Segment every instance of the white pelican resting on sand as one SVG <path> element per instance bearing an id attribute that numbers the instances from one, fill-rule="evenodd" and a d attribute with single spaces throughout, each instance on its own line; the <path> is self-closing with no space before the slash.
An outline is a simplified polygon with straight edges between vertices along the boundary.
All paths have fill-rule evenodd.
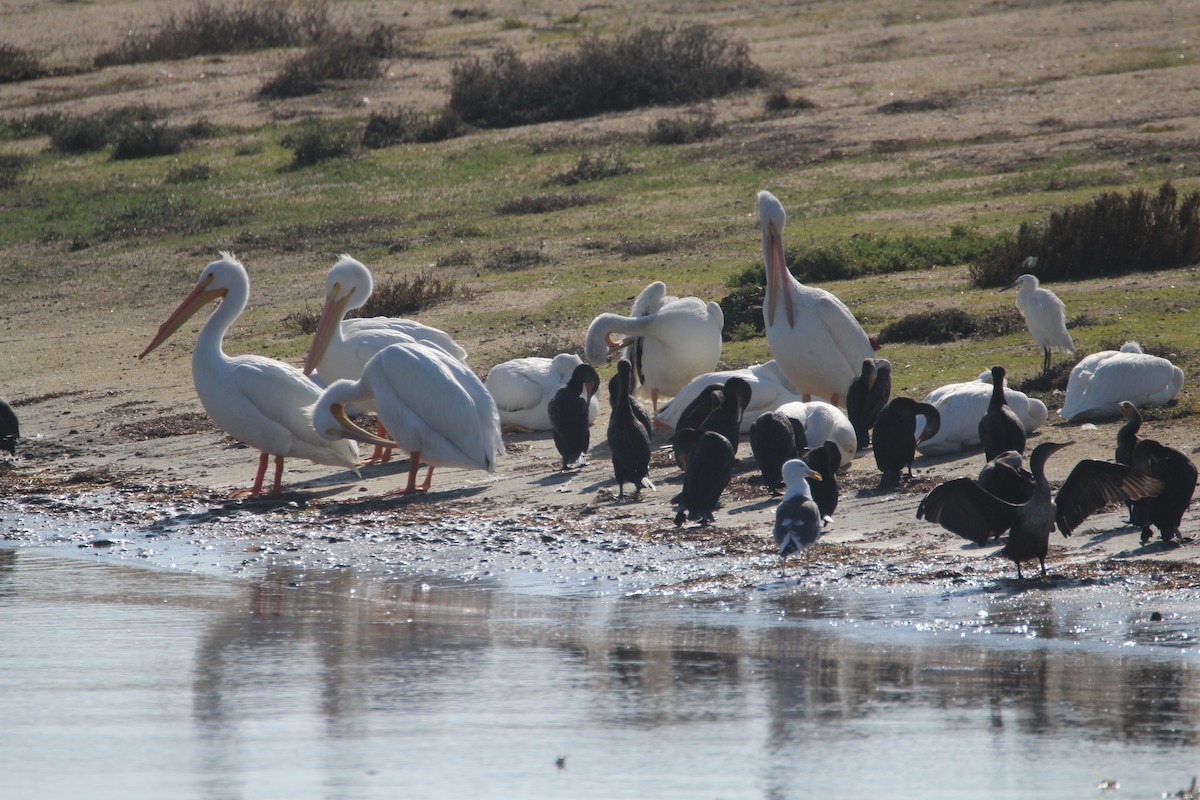
<path id="1" fill-rule="evenodd" d="M 494 401 L 478 378 L 467 367 L 438 347 L 422 343 L 389 345 L 370 359 L 358 381 L 340 380 L 325 389 L 313 410 L 313 426 L 326 439 L 350 438 L 379 446 L 398 446 L 410 452 L 411 460 L 407 486 L 395 493 L 404 494 L 428 490 L 435 466 L 452 466 L 494 472 L 496 458 L 504 452 L 499 417 Z M 360 428 L 347 417 L 344 405 L 374 399 L 380 423 L 384 424 L 392 440 L 383 439 Z M 416 486 L 417 472 L 422 461 L 429 466 L 422 486 Z"/>
<path id="2" fill-rule="evenodd" d="M 656 418 L 657 421 L 673 429 L 677 427 L 680 417 L 689 405 L 701 394 L 705 387 L 711 384 L 723 384 L 730 377 L 742 377 L 751 387 L 751 401 L 744 409 L 740 427 L 740 433 L 748 433 L 755 420 L 763 413 L 774 410 L 780 405 L 790 402 L 800 402 L 804 399 L 786 380 L 774 359 L 763 364 L 755 365 L 748 368 L 704 373 L 697 376 L 681 389 L 675 397 L 661 408 Z"/>
<path id="3" fill-rule="evenodd" d="M 601 364 L 614 353 L 626 348 L 632 349 L 635 378 L 650 395 L 656 413 L 660 395 L 673 396 L 695 376 L 714 369 L 720 357 L 722 342 L 723 312 L 716 302 L 705 302 L 695 297 L 667 298 L 665 284 L 659 281 L 647 286 L 634 303 L 634 315 L 627 317 L 612 313 L 599 314 L 589 325 L 585 343 L 585 358 L 593 365 Z"/>
<path id="4" fill-rule="evenodd" d="M 786 222 L 786 214 L 780 201 L 767 190 L 758 193 L 759 214 L 762 230 L 762 252 L 766 273 L 766 285 L 763 309 L 768 344 L 772 355 L 791 384 L 809 398 L 816 396 L 837 405 L 842 403 L 852 380 L 859 375 L 863 361 L 874 356 L 874 346 L 846 305 L 829 291 L 803 285 L 791 275 L 785 262 L 782 235 Z"/>
<path id="5" fill-rule="evenodd" d="M 1082 421 L 1119 417 L 1118 402 L 1127 401 L 1138 407 L 1166 405 L 1178 394 L 1184 383 L 1184 372 L 1167 359 L 1145 354 L 1137 342 L 1127 342 L 1117 351 L 1106 350 L 1091 354 L 1080 360 L 1070 373 L 1063 405 L 1059 413 L 1064 418 L 1073 421 Z"/>
<path id="6" fill-rule="evenodd" d="M 1070 355 L 1075 353 L 1074 345 L 1065 323 L 1065 305 L 1053 292 L 1039 287 L 1038 278 L 1031 274 L 1023 274 L 1000 291 L 1017 287 L 1016 305 L 1025 320 L 1031 334 L 1044 353 L 1043 372 L 1049 371 L 1051 351 Z M 1031 257 L 1024 262 L 1029 267 L 1036 263 L 1036 258 Z"/>
<path id="7" fill-rule="evenodd" d="M 974 381 L 944 385 L 927 394 L 923 401 L 938 409 L 941 420 L 940 428 L 936 434 L 918 444 L 918 450 L 925 455 L 949 454 L 979 446 L 980 440 L 978 430 L 979 422 L 987 412 L 993 391 L 990 370 L 986 370 Z M 1021 421 L 1028 435 L 1045 423 L 1049 412 L 1044 403 L 1006 385 L 1004 395 L 1006 403 Z"/>
<path id="8" fill-rule="evenodd" d="M 310 411 L 322 390 L 296 367 L 257 355 L 226 356 L 222 348 L 223 336 L 246 306 L 249 293 L 249 279 L 243 266 L 232 254 L 221 252 L 222 259 L 206 265 L 195 288 L 161 326 L 155 337 L 139 356 L 140 360 L 159 346 L 201 308 L 216 299 L 221 301 L 198 335 L 192 358 L 192 374 L 197 395 L 212 421 L 232 437 L 262 452 L 251 496 L 261 492 L 269 455 L 275 458 L 273 494 L 280 493 L 284 457 L 300 457 L 325 465 L 354 468 L 358 457 L 357 445 L 349 441 L 328 442 L 313 429 Z"/>
<path id="9" fill-rule="evenodd" d="M 857 452 L 857 434 L 845 413 L 837 407 L 823 401 L 810 401 L 808 402 L 791 402 L 780 405 L 776 410 L 792 418 L 800 420 L 804 427 L 810 450 L 814 450 L 822 446 L 824 442 L 831 441 L 836 444 L 841 455 L 841 465 L 838 471 L 843 471 L 849 467 Z"/>
<path id="10" fill-rule="evenodd" d="M 314 338 L 304 364 L 305 375 L 315 371 L 322 385 L 328 386 L 338 379 L 357 380 L 361 375 L 366 362 L 383 348 L 396 343 L 424 342 L 439 347 L 465 364 L 467 353 L 450 335 L 439 329 L 403 318 L 379 317 L 344 319 L 347 312 L 362 307 L 373 292 L 373 279 L 366 265 L 347 255 L 342 255 L 328 273 L 326 283 L 326 298 Z M 377 448 L 371 461 L 387 461 L 391 452 L 385 448 Z M 373 402 L 359 404 L 357 410 L 368 411 L 374 408 Z M 386 437 L 386 431 L 381 431 L 381 437 Z"/>
<path id="11" fill-rule="evenodd" d="M 561 353 L 552 358 L 532 357 L 514 359 L 495 365 L 487 374 L 484 384 L 496 403 L 504 430 L 517 430 L 525 432 L 550 430 L 552 426 L 548 414 L 548 404 L 558 390 L 569 381 L 576 367 L 583 363 L 581 358 L 575 354 Z M 593 423 L 599 412 L 599 400 L 594 394 L 588 404 L 588 424 Z"/>

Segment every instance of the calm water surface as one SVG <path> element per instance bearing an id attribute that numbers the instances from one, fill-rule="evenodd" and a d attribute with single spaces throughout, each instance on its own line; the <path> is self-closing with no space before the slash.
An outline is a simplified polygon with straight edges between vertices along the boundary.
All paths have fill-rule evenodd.
<path id="1" fill-rule="evenodd" d="M 513 585 L 407 579 L 347 570 L 315 572 L 280 565 L 258 578 L 237 580 L 68 557 L 38 549 L 0 550 L 0 798 L 858 798 L 1157 798 L 1185 787 L 1200 769 L 1200 672 L 1190 644 L 1196 624 L 1177 614 L 1157 626 L 1040 591 L 1021 597 L 906 597 L 884 594 L 828 596 L 792 589 L 727 601 L 609 595 L 554 596 Z M 1121 783 L 1115 794 L 1097 788 L 1105 778 Z"/>

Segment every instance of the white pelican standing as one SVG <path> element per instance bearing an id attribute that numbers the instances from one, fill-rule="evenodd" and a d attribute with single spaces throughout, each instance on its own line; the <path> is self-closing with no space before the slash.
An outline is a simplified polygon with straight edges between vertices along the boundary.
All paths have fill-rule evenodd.
<path id="1" fill-rule="evenodd" d="M 1065 305 L 1052 291 L 1040 288 L 1038 278 L 1031 274 L 1023 274 L 999 291 L 1017 287 L 1016 305 L 1025 320 L 1031 334 L 1044 353 L 1043 373 L 1049 371 L 1051 351 L 1070 355 L 1075 353 L 1074 345 L 1065 323 Z M 1025 261 L 1026 266 L 1031 266 L 1037 262 L 1034 256 Z"/>
<path id="2" fill-rule="evenodd" d="M 304 364 L 304 374 L 316 373 L 322 384 L 327 386 L 340 379 L 357 380 L 361 375 L 366 362 L 383 348 L 396 343 L 424 342 L 439 347 L 465 364 L 467 353 L 450 335 L 439 329 L 403 318 L 375 317 L 344 320 L 346 313 L 363 306 L 373 292 L 373 280 L 368 267 L 344 253 L 329 271 L 326 282 L 326 297 L 318 326 Z M 390 455 L 389 449 L 377 447 L 370 461 L 387 461 Z M 373 410 L 373 403 L 367 402 L 358 406 L 362 410 Z M 380 431 L 380 437 L 386 437 L 386 431 Z"/>
<path id="3" fill-rule="evenodd" d="M 358 381 L 338 380 L 321 394 L 313 411 L 313 427 L 326 439 L 350 438 L 379 446 L 398 446 L 410 452 L 410 468 L 406 487 L 394 493 L 403 494 L 429 490 L 434 467 L 447 466 L 494 471 L 496 459 L 504 450 L 497 407 L 482 383 L 467 367 L 438 347 L 423 343 L 393 344 L 379 351 L 367 363 Z M 374 400 L 380 422 L 385 425 L 391 440 L 371 434 L 353 423 L 346 414 L 345 405 Z M 422 461 L 429 466 L 422 486 L 416 486 L 417 472 Z"/>
<path id="4" fill-rule="evenodd" d="M 1063 405 L 1059 413 L 1063 418 L 1073 421 L 1094 420 L 1119 417 L 1118 402 L 1127 401 L 1138 407 L 1166 405 L 1177 395 L 1184 383 L 1184 371 L 1165 358 L 1144 354 L 1137 342 L 1126 342 L 1119 351 L 1106 350 L 1091 354 L 1080 360 L 1073 368 L 1069 377 Z"/>
<path id="5" fill-rule="evenodd" d="M 280 494 L 284 457 L 302 457 L 321 464 L 354 468 L 359 454 L 353 442 L 327 442 L 314 431 L 309 411 L 320 395 L 320 388 L 295 367 L 257 355 L 226 356 L 221 345 L 226 331 L 247 305 L 250 283 L 244 267 L 232 254 L 221 252 L 222 259 L 206 265 L 195 287 L 161 326 L 153 340 L 139 356 L 139 360 L 158 347 L 202 307 L 215 300 L 221 301 L 198 335 L 192 357 L 193 382 L 200 401 L 213 422 L 232 437 L 262 452 L 251 495 L 260 495 L 269 456 L 275 456 L 273 494 Z"/>
<path id="6" fill-rule="evenodd" d="M 765 190 L 758 193 L 759 216 L 762 228 L 762 253 L 767 276 L 763 311 L 769 350 L 792 385 L 809 399 L 814 395 L 837 405 L 842 403 L 852 380 L 859 375 L 863 361 L 874 356 L 874 346 L 846 305 L 833 294 L 823 289 L 805 286 L 792 276 L 785 262 L 782 235 L 786 222 L 786 213 L 781 203 L 773 194 Z"/>
<path id="7" fill-rule="evenodd" d="M 993 394 L 991 371 L 986 369 L 973 381 L 943 385 L 928 394 L 922 400 L 938 409 L 941 421 L 940 428 L 935 435 L 918 443 L 918 450 L 924 455 L 937 455 L 957 453 L 980 445 L 978 424 L 986 413 Z M 1044 403 L 1006 385 L 1004 389 L 1005 402 L 1021 421 L 1027 434 L 1031 434 L 1046 422 L 1048 411 Z"/>
<path id="8" fill-rule="evenodd" d="M 592 365 L 599 365 L 613 354 L 628 347 L 636 351 L 633 361 L 643 389 L 649 392 L 656 414 L 660 395 L 673 396 L 696 375 L 713 370 L 719 360 L 722 344 L 723 312 L 716 302 L 705 302 L 696 297 L 666 298 L 666 284 L 656 281 L 643 290 L 635 302 L 633 317 L 606 312 L 596 317 L 589 326 L 585 342 L 585 357 Z"/>
<path id="9" fill-rule="evenodd" d="M 740 432 L 747 433 L 754 422 L 763 413 L 774 410 L 784 403 L 803 401 L 802 395 L 794 389 L 783 375 L 775 359 L 764 363 L 742 369 L 708 372 L 697 376 L 681 389 L 675 397 L 661 408 L 656 418 L 657 421 L 673 429 L 678 427 L 678 423 L 685 410 L 703 391 L 710 384 L 723 384 L 730 377 L 742 377 L 751 387 L 750 402 L 743 411 Z"/>
<path id="10" fill-rule="evenodd" d="M 495 365 L 487 374 L 484 384 L 496 403 L 504 430 L 514 430 L 526 432 L 548 430 L 552 427 L 549 419 L 548 404 L 558 390 L 569 381 L 576 367 L 583 363 L 581 358 L 575 354 L 561 353 L 552 358 L 532 357 L 514 359 Z M 599 412 L 599 399 L 593 394 L 588 405 L 588 424 L 594 422 Z"/>

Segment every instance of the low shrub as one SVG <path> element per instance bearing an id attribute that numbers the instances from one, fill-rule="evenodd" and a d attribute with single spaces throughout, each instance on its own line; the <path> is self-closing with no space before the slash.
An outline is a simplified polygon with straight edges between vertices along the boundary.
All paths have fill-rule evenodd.
<path id="1" fill-rule="evenodd" d="M 815 108 L 816 104 L 812 101 L 802 97 L 792 98 L 786 90 L 777 87 L 769 92 L 764 101 L 764 107 L 766 111 L 774 113 L 797 110 L 807 110 Z"/>
<path id="2" fill-rule="evenodd" d="M 575 166 L 554 178 L 552 182 L 565 186 L 572 186 L 579 183 L 600 180 L 605 178 L 628 174 L 634 172 L 634 167 L 627 162 L 619 150 L 611 150 L 604 153 L 593 155 L 586 153 L 581 154 Z"/>
<path id="3" fill-rule="evenodd" d="M 502 271 L 513 271 L 543 263 L 549 260 L 540 247 L 535 248 L 516 245 L 511 245 L 492 250 L 484 260 L 484 267 L 491 270 Z"/>
<path id="4" fill-rule="evenodd" d="M 647 139 L 650 144 L 663 145 L 680 145 L 718 137 L 723 133 L 722 129 L 715 121 L 715 115 L 710 112 L 704 114 L 658 119 L 647 134 Z"/>
<path id="5" fill-rule="evenodd" d="M 32 162 L 28 156 L 17 154 L 0 154 L 0 189 L 10 189 L 16 186 L 24 172 L 28 169 Z"/>
<path id="6" fill-rule="evenodd" d="M 1034 272 L 1043 281 L 1057 281 L 1181 267 L 1200 262 L 1200 192 L 1193 191 L 1180 198 L 1172 184 L 1167 182 L 1153 195 L 1139 188 L 1123 196 L 1114 192 L 1102 193 L 1087 203 L 1054 211 L 1043 223 L 1022 223 L 1015 235 L 1002 238 L 971 266 L 971 280 L 980 287 L 1004 286 L 1024 272 Z M 1036 257 L 1036 267 L 1026 266 L 1026 258 Z"/>
<path id="7" fill-rule="evenodd" d="M 212 168 L 208 163 L 199 162 L 185 166 L 174 165 L 169 168 L 164 181 L 169 184 L 183 184 L 208 181 L 212 175 Z"/>
<path id="8" fill-rule="evenodd" d="M 601 198 L 595 194 L 574 192 L 565 194 L 544 194 L 532 196 L 525 195 L 502 202 L 496 208 L 496 213 L 508 215 L 541 214 L 572 208 L 580 207 L 601 202 Z"/>
<path id="9" fill-rule="evenodd" d="M 61 123 L 62 114 L 58 112 L 36 114 L 24 117 L 0 120 L 0 140 L 16 140 L 33 138 L 39 136 L 48 136 Z"/>
<path id="10" fill-rule="evenodd" d="M 133 31 L 115 47 L 96 55 L 93 63 L 98 67 L 154 61 L 187 59 L 198 55 L 236 52 L 309 44 L 324 37 L 330 25 L 327 6 L 324 2 L 294 3 L 283 0 L 244 1 L 239 3 L 217 5 L 202 1 L 179 13 L 171 10 L 155 24 L 147 28 Z"/>
<path id="11" fill-rule="evenodd" d="M 358 137 L 353 129 L 346 125 L 325 121 L 310 121 L 287 133 L 281 138 L 281 144 L 293 151 L 293 167 L 311 166 L 335 158 L 344 158 L 353 155 Z"/>
<path id="12" fill-rule="evenodd" d="M 983 314 L 972 314 L 960 309 L 942 309 L 910 314 L 884 327 L 877 336 L 881 344 L 908 342 L 938 344 L 969 337 L 996 337 L 1022 330 L 1025 325 L 1023 318 L 1014 306 L 1006 306 Z"/>
<path id="13" fill-rule="evenodd" d="M 444 109 L 432 114 L 426 114 L 403 108 L 389 113 L 371 113 L 361 142 L 367 148 L 378 149 L 400 144 L 437 142 L 461 136 L 470 130 L 452 110 Z"/>
<path id="14" fill-rule="evenodd" d="M 182 128 L 174 127 L 158 122 L 139 120 L 118 129 L 112 142 L 113 148 L 111 156 L 113 160 L 123 160 L 176 154 L 180 152 L 188 136 Z"/>
<path id="15" fill-rule="evenodd" d="M 746 45 L 732 42 L 710 26 L 694 25 L 681 28 L 641 28 L 627 35 L 611 39 L 592 37 L 580 40 L 571 48 L 561 49 L 527 63 L 511 48 L 498 49 L 488 64 L 477 59 L 453 65 L 449 107 L 471 125 L 494 128 L 581 117 L 654 105 L 690 103 L 761 85 L 766 74 L 750 60 Z"/>
<path id="16" fill-rule="evenodd" d="M 427 269 L 410 278 L 406 277 L 397 279 L 390 276 L 376 283 L 372 294 L 355 315 L 367 317 L 378 316 L 399 316 L 426 309 L 449 300 L 474 297 L 475 292 L 467 287 L 459 285 L 454 278 L 445 279 L 438 277 L 432 269 Z"/>
<path id="17" fill-rule="evenodd" d="M 126 130 L 154 124 L 163 117 L 163 111 L 147 106 L 128 106 L 97 114 L 84 116 L 52 115 L 44 123 L 53 126 L 48 130 L 51 149 L 64 153 L 80 153 L 97 151 L 120 138 Z"/>
<path id="18" fill-rule="evenodd" d="M 0 42 L 0 84 L 32 80 L 48 74 L 47 70 L 43 68 L 38 58 L 28 51 L 8 43 Z"/>
<path id="19" fill-rule="evenodd" d="M 318 93 L 331 81 L 376 79 L 383 74 L 382 60 L 392 53 L 394 33 L 389 26 L 377 25 L 364 37 L 345 31 L 331 33 L 285 64 L 276 75 L 258 90 L 259 98 L 282 99 Z"/>

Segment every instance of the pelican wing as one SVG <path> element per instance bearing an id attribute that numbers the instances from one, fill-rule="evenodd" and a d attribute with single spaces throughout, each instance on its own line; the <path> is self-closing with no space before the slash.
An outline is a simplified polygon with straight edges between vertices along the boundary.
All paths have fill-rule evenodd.
<path id="1" fill-rule="evenodd" d="M 416 321 L 403 318 L 378 317 L 344 319 L 341 328 L 343 337 L 357 336 L 364 331 L 386 331 L 406 335 L 417 341 L 438 346 L 456 359 L 465 363 L 468 353 L 445 331 Z"/>
<path id="2" fill-rule="evenodd" d="M 987 493 L 972 479 L 964 477 L 945 482 L 931 490 L 918 507 L 916 516 L 938 524 L 956 534 L 972 541 L 979 545 L 985 545 L 991 537 L 1011 528 L 1019 520 L 1019 507 L 1005 502 Z"/>
<path id="3" fill-rule="evenodd" d="M 852 377 L 857 374 L 863 360 L 874 355 L 874 351 L 863 329 L 846 304 L 833 294 L 826 292 L 816 301 L 815 308 L 822 327 L 827 331 L 834 345 L 845 361 L 849 364 Z M 850 380 L 847 380 L 843 392 L 848 388 Z"/>
<path id="4" fill-rule="evenodd" d="M 533 359 L 520 359 L 498 365 L 488 373 L 485 384 L 500 410 L 510 412 L 534 408 L 546 398 L 544 382 L 549 370 L 548 362 L 540 371 L 534 372 L 535 364 L 521 364 Z"/>
<path id="5" fill-rule="evenodd" d="M 1162 483 L 1157 479 L 1141 473 L 1128 466 L 1111 462 L 1085 459 L 1078 462 L 1058 491 L 1055 500 L 1057 526 L 1064 535 L 1069 537 L 1075 528 L 1092 514 L 1110 505 L 1157 495 L 1162 491 Z"/>

